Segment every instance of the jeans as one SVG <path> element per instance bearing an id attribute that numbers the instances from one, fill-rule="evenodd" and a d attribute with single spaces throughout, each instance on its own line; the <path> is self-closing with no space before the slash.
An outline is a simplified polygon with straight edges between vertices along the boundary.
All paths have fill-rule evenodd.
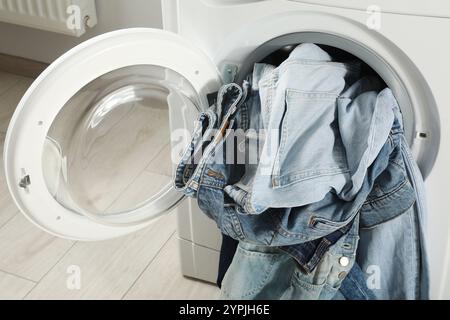
<path id="1" fill-rule="evenodd" d="M 423 179 L 417 166 L 414 161 L 403 133 L 403 126 L 399 107 L 395 103 L 394 108 L 396 119 L 392 132 L 400 137 L 396 141 L 396 147 L 388 168 L 376 181 L 372 192 L 369 196 L 361 211 L 361 220 L 360 241 L 357 259 L 359 268 L 353 272 L 360 281 L 345 281 L 341 291 L 347 299 L 356 299 L 349 289 L 356 285 L 361 289 L 357 290 L 375 299 L 392 300 L 406 300 L 429 299 L 428 259 L 426 254 L 424 233 L 426 214 L 426 204 Z"/>
<path id="2" fill-rule="evenodd" d="M 222 235 L 222 243 L 220 253 L 220 258 L 218 272 L 217 285 L 221 289 L 223 280 L 231 264 L 235 255 L 239 242 L 230 237 L 226 235 Z"/>
<path id="3" fill-rule="evenodd" d="M 342 283 L 352 269 L 355 260 L 359 236 L 358 231 L 359 223 L 357 218 L 351 225 L 347 234 L 343 236 L 325 252 L 313 272 L 309 273 L 305 271 L 291 255 L 278 248 L 252 245 L 244 242 L 240 243 L 232 264 L 225 277 L 222 286 L 222 299 L 235 300 L 331 300 L 337 293 Z"/>

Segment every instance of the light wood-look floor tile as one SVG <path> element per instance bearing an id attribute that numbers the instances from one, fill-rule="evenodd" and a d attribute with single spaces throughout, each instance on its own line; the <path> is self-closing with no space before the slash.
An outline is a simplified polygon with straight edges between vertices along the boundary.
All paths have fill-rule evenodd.
<path id="1" fill-rule="evenodd" d="M 11 197 L 9 193 L 4 172 L 4 166 L 3 157 L 0 157 L 0 228 L 7 222 L 15 215 L 19 212 Z M 5 134 L 0 133 L 0 151 L 3 155 L 3 149 Z"/>
<path id="2" fill-rule="evenodd" d="M 162 190 L 170 186 L 171 180 L 169 177 L 143 171 L 130 186 L 122 192 L 122 193 L 107 210 L 111 212 L 125 212 L 131 208 L 136 209 L 145 204 L 145 203 L 150 197 L 155 195 Z"/>
<path id="3" fill-rule="evenodd" d="M 174 300 L 178 299 L 197 300 L 215 300 L 219 298 L 220 292 L 218 288 L 213 285 L 189 279 L 182 276 L 179 255 L 177 239 L 174 235 L 155 260 L 145 271 L 125 297 L 125 299 L 132 300 Z"/>
<path id="4" fill-rule="evenodd" d="M 1 95 L 13 87 L 22 79 L 24 79 L 23 77 L 8 73 L 1 71 L 0 72 L 0 95 Z"/>
<path id="5" fill-rule="evenodd" d="M 34 282 L 21 278 L 0 271 L 0 300 L 19 300 L 23 299 L 30 290 L 35 286 Z"/>
<path id="6" fill-rule="evenodd" d="M 4 192 L 8 188 L 4 189 L 3 186 L 6 187 L 6 181 L 4 169 L 4 163 L 3 156 L 4 146 L 6 135 L 5 133 L 1 133 L 0 131 L 0 150 L 1 154 L 0 159 L 0 184 L 1 182 L 0 189 L 0 193 Z M 0 98 L 1 100 L 1 95 Z"/>
<path id="7" fill-rule="evenodd" d="M 146 229 L 135 234 L 119 239 L 95 243 L 77 243 L 69 252 L 30 293 L 26 298 L 35 300 L 44 299 L 121 299 L 147 266 L 155 257 L 162 247 L 175 232 L 176 227 L 174 214 L 161 219 Z M 77 266 L 81 272 L 81 290 L 71 290 L 67 288 L 68 270 L 70 266 Z"/>
<path id="8" fill-rule="evenodd" d="M 67 251 L 74 243 L 70 241 L 56 238 L 39 229 L 32 224 L 21 215 L 17 215 L 0 229 L 0 270 L 1 270 L 35 281 L 39 281 L 55 264 Z"/>
<path id="9" fill-rule="evenodd" d="M 0 194 L 0 228 L 4 226 L 7 223 L 16 215 L 17 215 L 19 211 L 9 194 L 5 192 Z"/>
<path id="10" fill-rule="evenodd" d="M 33 81 L 32 79 L 26 78 L 21 77 L 18 82 L 14 84 L 14 85 L 1 95 L 0 118 L 0 132 L 4 133 L 7 131 L 11 118 L 15 111 L 17 106 L 20 101 L 22 97 Z"/>
<path id="11" fill-rule="evenodd" d="M 167 144 L 161 151 L 159 151 L 158 155 L 154 158 L 146 169 L 147 172 L 154 173 L 161 175 L 164 175 L 171 178 L 174 171 L 174 164 L 172 161 L 171 151 L 172 153 L 171 145 Z"/>

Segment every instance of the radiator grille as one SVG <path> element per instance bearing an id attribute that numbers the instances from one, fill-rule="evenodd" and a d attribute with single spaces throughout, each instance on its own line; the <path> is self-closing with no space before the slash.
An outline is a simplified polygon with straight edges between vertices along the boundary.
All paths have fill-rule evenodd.
<path id="1" fill-rule="evenodd" d="M 0 0 L 0 21 L 19 25 L 77 36 L 81 36 L 86 30 L 86 26 L 93 27 L 97 22 L 97 18 L 95 4 L 95 0 Z M 66 23 L 70 18 L 70 24 Z"/>

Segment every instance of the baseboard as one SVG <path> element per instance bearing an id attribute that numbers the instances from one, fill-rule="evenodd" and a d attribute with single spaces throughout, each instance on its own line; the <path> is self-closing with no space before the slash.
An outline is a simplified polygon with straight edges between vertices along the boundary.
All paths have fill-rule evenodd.
<path id="1" fill-rule="evenodd" d="M 0 53 L 0 71 L 2 71 L 14 74 L 32 78 L 37 78 L 48 66 L 48 64 L 19 57 L 3 54 Z"/>

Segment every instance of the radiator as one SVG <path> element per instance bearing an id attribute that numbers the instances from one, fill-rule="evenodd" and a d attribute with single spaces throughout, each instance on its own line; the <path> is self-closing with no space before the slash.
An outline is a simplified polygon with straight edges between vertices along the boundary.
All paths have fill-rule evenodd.
<path id="1" fill-rule="evenodd" d="M 97 24 L 97 17 L 95 4 L 95 0 L 0 0 L 0 21 L 34 28 L 71 35 L 79 37 L 85 33 L 87 28 L 91 28 Z"/>

